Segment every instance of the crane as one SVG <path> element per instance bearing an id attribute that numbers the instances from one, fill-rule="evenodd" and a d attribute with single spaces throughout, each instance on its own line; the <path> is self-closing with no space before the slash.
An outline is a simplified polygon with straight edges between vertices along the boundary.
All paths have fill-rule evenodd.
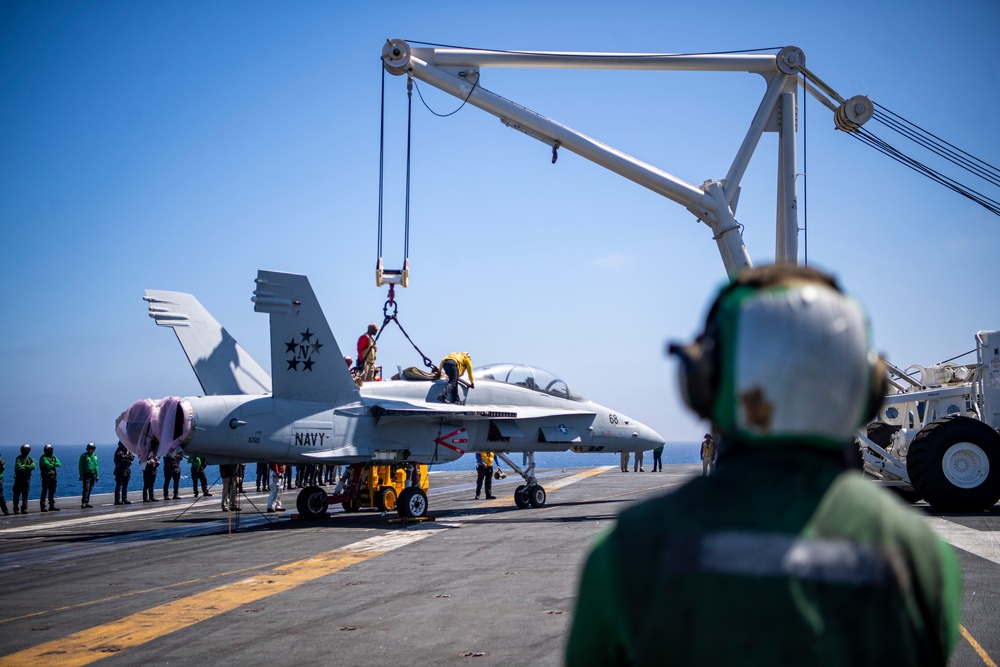
<path id="1" fill-rule="evenodd" d="M 796 169 L 797 96 L 801 78 L 803 89 L 833 111 L 837 128 L 851 133 L 870 119 L 875 111 L 869 98 L 859 95 L 845 100 L 805 68 L 805 55 L 799 47 L 787 46 L 775 54 L 724 54 L 686 55 L 562 52 L 502 52 L 460 48 L 420 48 L 396 38 L 385 43 L 381 53 L 385 71 L 394 75 L 406 75 L 433 86 L 499 118 L 504 124 L 552 147 L 553 151 L 568 150 L 682 205 L 710 228 L 729 277 L 752 265 L 735 216 L 741 180 L 764 132 L 779 133 L 775 257 L 777 262 L 798 262 L 798 225 L 795 181 Z M 713 72 L 747 72 L 761 75 L 768 84 L 745 136 L 725 176 L 694 185 L 494 93 L 480 85 L 480 69 L 490 67 L 702 71 Z"/>

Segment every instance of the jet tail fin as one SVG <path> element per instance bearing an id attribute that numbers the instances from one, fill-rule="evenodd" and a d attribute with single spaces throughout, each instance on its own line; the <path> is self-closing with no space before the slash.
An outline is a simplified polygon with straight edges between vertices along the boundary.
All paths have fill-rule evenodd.
<path id="1" fill-rule="evenodd" d="M 149 304 L 149 314 L 159 326 L 172 328 L 186 355 L 206 395 L 264 394 L 271 392 L 271 379 L 266 372 L 192 294 L 155 290 L 147 290 L 144 298 Z"/>
<path id="2" fill-rule="evenodd" d="M 262 270 L 258 272 L 253 300 L 256 312 L 268 313 L 270 317 L 271 345 L 271 374 L 275 397 L 340 405 L 358 401 L 360 393 L 345 363 L 344 358 L 306 276 Z"/>

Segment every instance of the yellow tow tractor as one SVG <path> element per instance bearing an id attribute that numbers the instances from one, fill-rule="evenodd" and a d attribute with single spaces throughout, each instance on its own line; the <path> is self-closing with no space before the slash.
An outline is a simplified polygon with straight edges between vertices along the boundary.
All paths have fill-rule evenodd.
<path id="1" fill-rule="evenodd" d="M 373 508 L 386 512 L 396 510 L 401 517 L 422 517 L 426 511 L 428 482 L 427 465 L 402 463 L 380 464 L 367 462 L 349 465 L 344 475 L 332 493 L 327 493 L 322 487 L 307 487 L 299 493 L 296 504 L 298 511 L 303 518 L 311 519 L 324 517 L 330 504 L 340 502 L 346 512 L 356 512 L 364 508 Z M 411 475 L 416 475 L 415 483 L 409 482 Z"/>

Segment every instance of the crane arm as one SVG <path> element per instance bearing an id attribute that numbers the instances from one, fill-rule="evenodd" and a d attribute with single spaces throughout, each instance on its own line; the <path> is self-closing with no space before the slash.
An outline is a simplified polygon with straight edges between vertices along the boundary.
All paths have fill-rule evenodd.
<path id="1" fill-rule="evenodd" d="M 778 209 L 776 217 L 776 260 L 797 262 L 797 225 L 795 195 L 795 98 L 799 75 L 804 67 L 804 54 L 796 47 L 787 47 L 774 55 L 742 54 L 671 56 L 644 54 L 501 52 L 451 48 L 413 48 L 405 40 L 387 40 L 381 55 L 386 72 L 396 75 L 406 74 L 448 93 L 499 118 L 505 124 L 557 149 L 564 148 L 683 206 L 711 228 L 728 276 L 753 265 L 741 236 L 735 214 L 739 184 L 763 132 L 779 131 L 779 156 Z M 713 71 L 748 72 L 762 75 L 769 84 L 744 140 L 724 180 L 707 180 L 699 187 L 500 96 L 479 85 L 480 67 Z M 811 94 L 825 97 L 825 93 L 814 85 Z"/>

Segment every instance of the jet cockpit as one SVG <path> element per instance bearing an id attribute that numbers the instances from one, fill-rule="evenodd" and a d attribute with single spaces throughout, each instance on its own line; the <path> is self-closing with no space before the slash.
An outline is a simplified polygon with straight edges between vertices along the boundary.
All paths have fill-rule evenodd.
<path id="1" fill-rule="evenodd" d="M 474 377 L 501 382 L 529 389 L 561 398 L 581 401 L 587 399 L 577 394 L 573 393 L 566 382 L 551 372 L 524 364 L 504 363 L 498 363 L 481 366 L 473 369 Z"/>

